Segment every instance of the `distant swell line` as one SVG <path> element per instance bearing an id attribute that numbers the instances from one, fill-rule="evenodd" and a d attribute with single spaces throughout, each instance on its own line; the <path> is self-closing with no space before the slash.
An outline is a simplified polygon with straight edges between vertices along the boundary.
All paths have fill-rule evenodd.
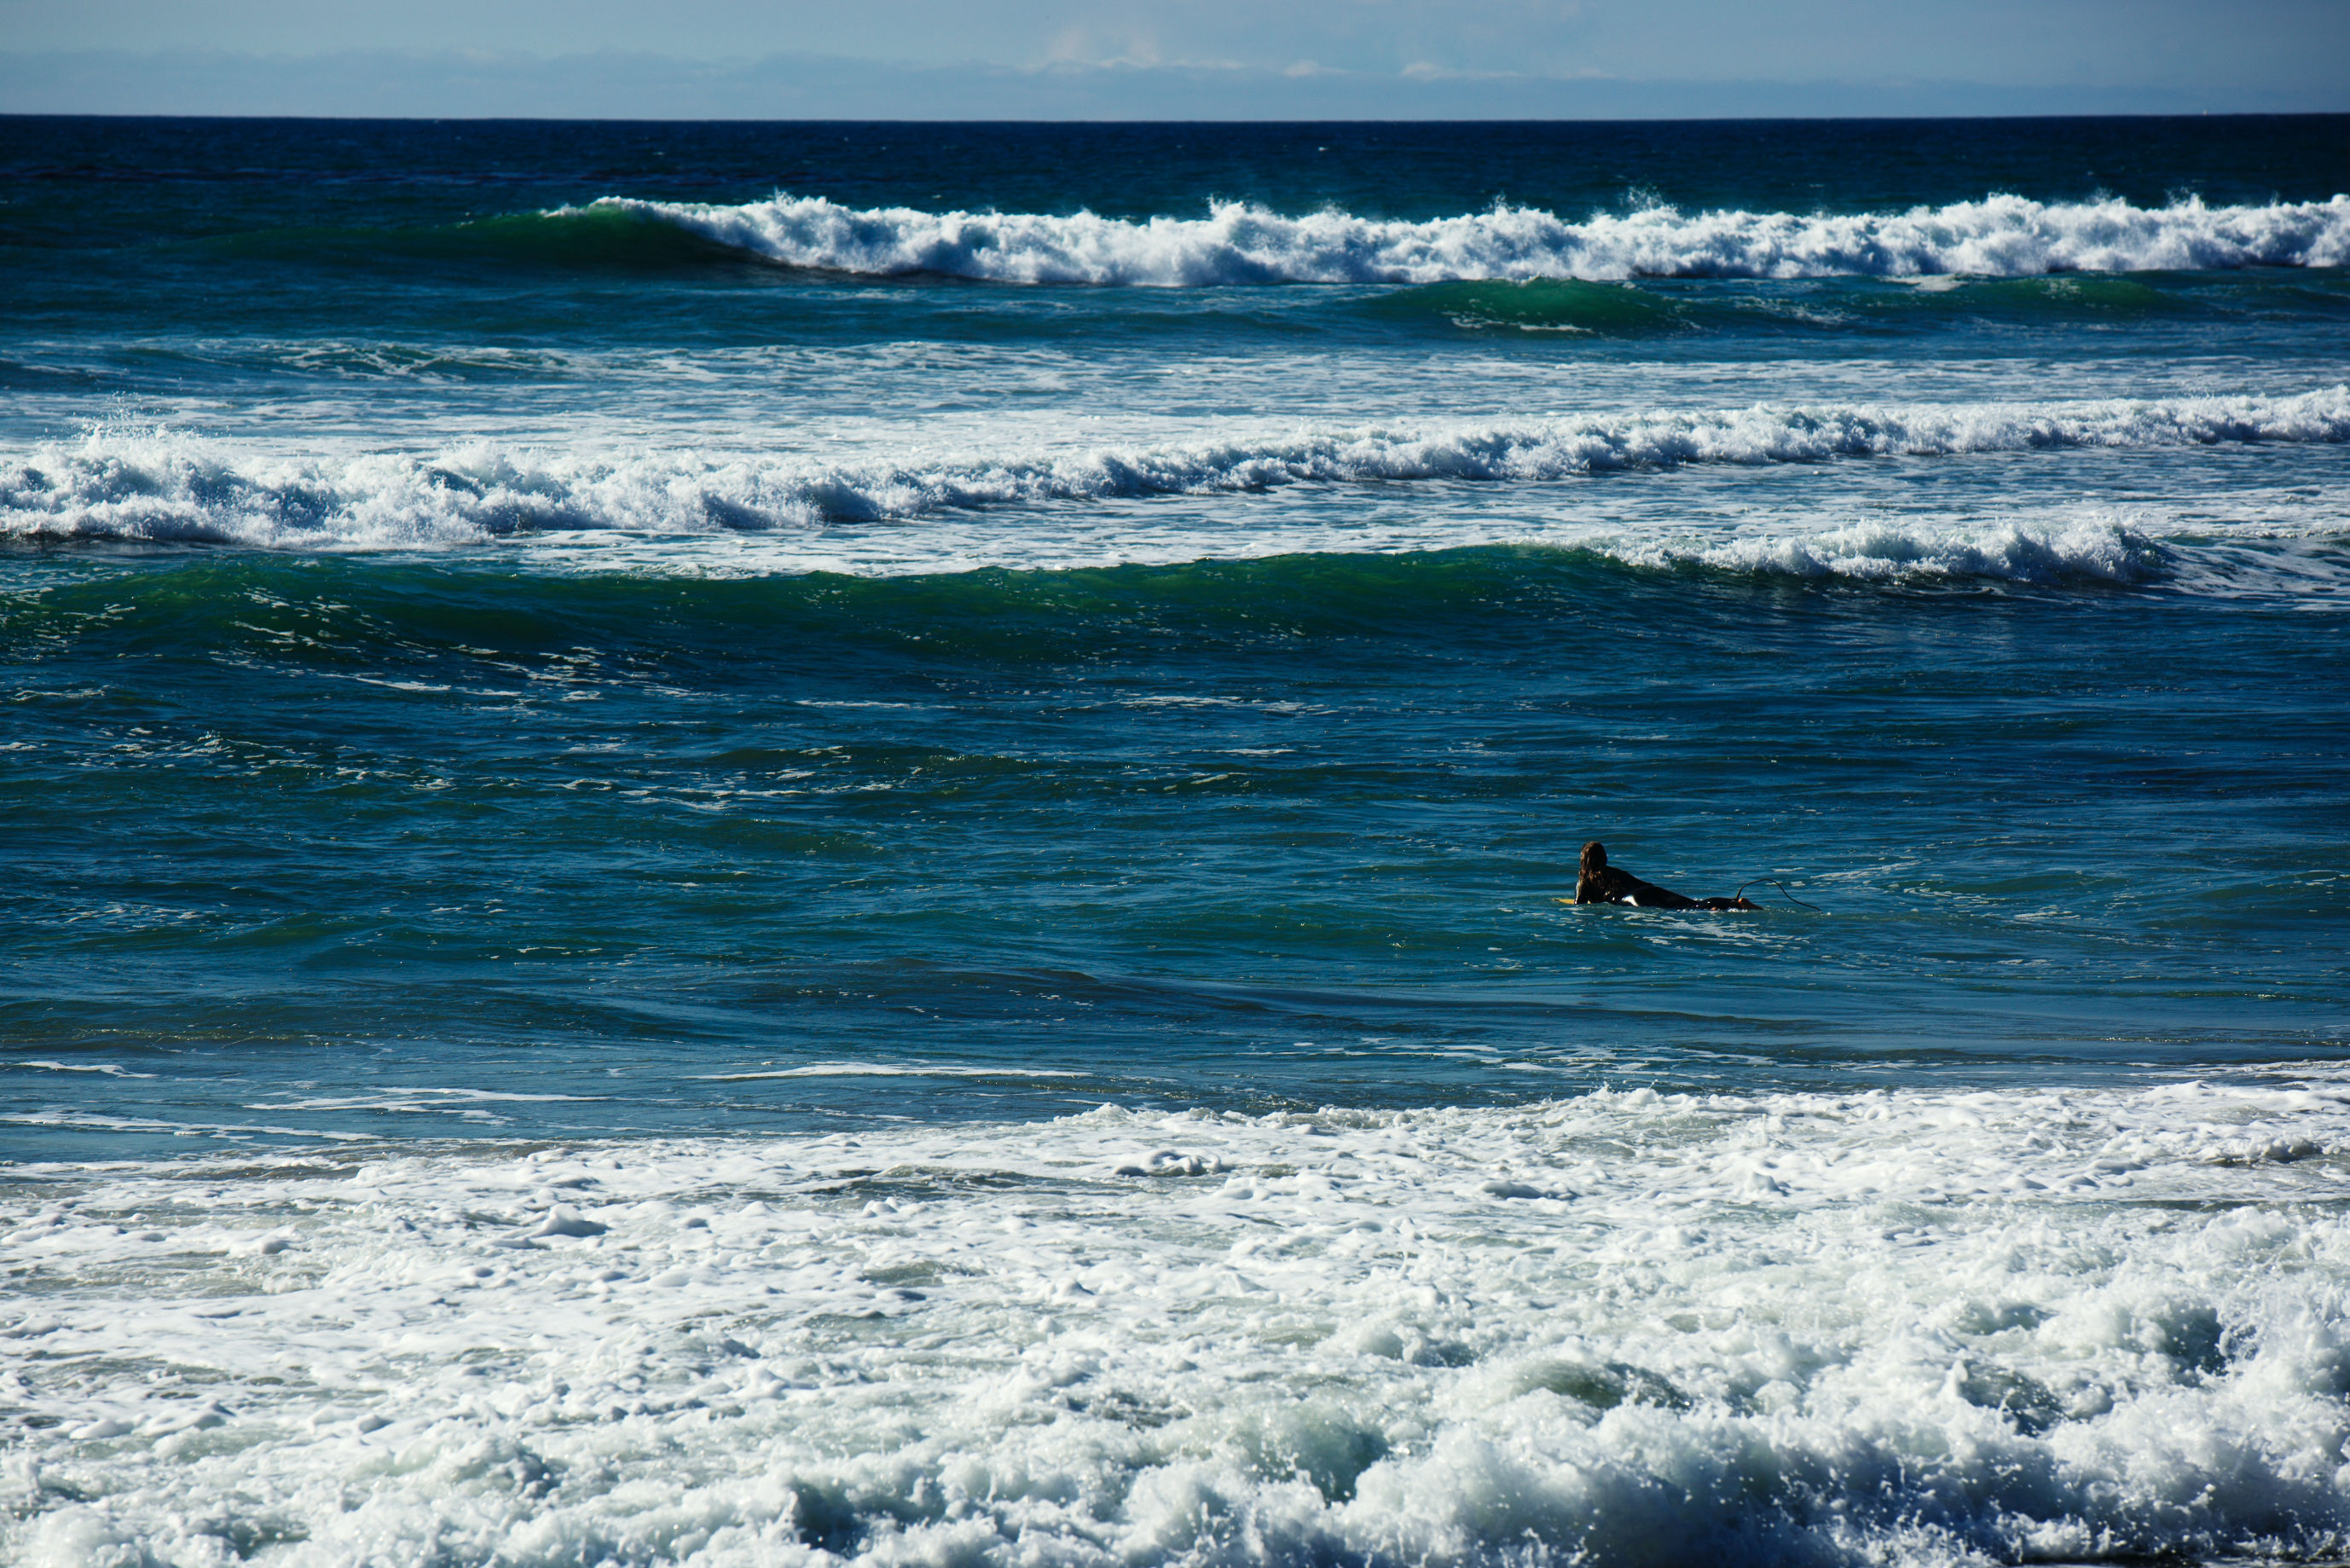
<path id="1" fill-rule="evenodd" d="M 732 206 L 603 198 L 587 211 L 632 215 L 790 266 L 872 275 L 934 274 L 1006 283 L 1191 287 L 1292 283 L 1424 284 L 1473 280 L 1982 275 L 2022 276 L 2055 273 L 2340 266 L 2350 261 L 2350 195 L 2324 202 L 2209 207 L 2197 199 L 2146 209 L 2120 200 L 2054 204 L 2006 195 L 1902 213 L 1827 215 L 1657 208 L 1574 222 L 1523 206 L 1424 222 L 1383 221 L 1332 211 L 1295 218 L 1246 203 L 1215 203 L 1205 219 L 1158 217 L 1139 222 L 1097 216 L 847 208 L 818 197 L 787 197 Z"/>

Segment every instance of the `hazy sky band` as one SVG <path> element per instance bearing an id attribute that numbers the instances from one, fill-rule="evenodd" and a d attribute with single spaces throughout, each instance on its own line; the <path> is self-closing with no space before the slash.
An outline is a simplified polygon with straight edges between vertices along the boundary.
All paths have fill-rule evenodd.
<path id="1" fill-rule="evenodd" d="M 431 0 L 396 7 L 322 7 L 276 0 L 172 5 L 160 0 L 0 0 L 0 111 L 726 118 L 1559 118 L 2326 111 L 2350 109 L 2350 7 L 2326 0 L 1989 0 L 1958 8 L 1804 0 L 1768 7 L 1709 0 L 1650 6 L 1613 0 L 1303 0 L 1286 5 L 1199 0 L 1170 4 L 1020 0 L 986 7 L 929 0 L 851 7 L 695 0 L 654 9 L 635 3 Z"/>

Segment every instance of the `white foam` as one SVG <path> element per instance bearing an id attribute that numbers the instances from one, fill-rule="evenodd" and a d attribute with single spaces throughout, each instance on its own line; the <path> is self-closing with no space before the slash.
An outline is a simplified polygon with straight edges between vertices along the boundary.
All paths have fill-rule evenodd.
<path id="1" fill-rule="evenodd" d="M 364 1135 L 265 1125 L 203 1123 L 143 1117 L 115 1116 L 99 1113 L 55 1110 L 48 1111 L 0 1113 L 0 1124 L 59 1127 L 85 1127 L 99 1130 L 153 1133 L 192 1137 L 212 1135 L 245 1135 L 360 1143 L 371 1141 Z"/>
<path id="2" fill-rule="evenodd" d="M 2350 387 L 2299 393 L 2016 403 L 1794 406 L 1408 426 L 1244 428 L 1221 438 L 1133 446 L 1042 446 L 894 462 L 673 449 L 616 454 L 470 443 L 437 453 L 291 459 L 170 431 L 94 430 L 79 441 L 43 445 L 0 472 L 0 537 L 211 541 L 300 551 L 450 549 L 515 536 L 578 558 L 646 541 L 762 539 L 766 570 L 830 569 L 877 575 L 1003 566 L 1043 566 L 1309 549 L 1290 532 L 1208 545 L 1188 534 L 1159 545 L 1130 517 L 1071 551 L 1059 526 L 936 535 L 867 530 L 847 537 L 838 524 L 962 519 L 993 510 L 1149 497 L 1420 482 L 1535 485 L 1617 472 L 1706 465 L 1722 468 L 2088 449 L 2154 452 L 2233 443 L 2336 445 L 2350 440 Z M 1635 561 L 1694 558 L 1733 569 L 2040 576 L 2074 572 L 2126 580 L 2147 576 L 2154 558 L 2126 530 L 1968 520 L 1960 530 L 1910 523 L 1843 524 L 1724 542 L 1661 535 L 1611 544 L 1601 534 L 1513 523 L 1492 537 L 1588 545 Z M 1430 527 L 1357 546 L 1414 548 L 1481 542 Z"/>
<path id="3" fill-rule="evenodd" d="M 1050 1125 L 891 1127 L 786 1141 L 607 1141 L 528 1153 L 410 1147 L 253 1162 L 20 1168 L 0 1207 L 0 1407 L 17 1427 L 0 1495 L 0 1557 L 29 1564 L 769 1563 L 1517 1563 L 1566 1560 L 1940 1563 L 2233 1552 L 2324 1555 L 2350 1531 L 2349 1075 L 2320 1070 L 2142 1089 L 1683 1097 L 1617 1091 L 1529 1108 L 1247 1117 L 1102 1112 Z"/>
<path id="4" fill-rule="evenodd" d="M 2054 524 L 1996 523 L 1960 527 L 1879 520 L 1797 533 L 1762 533 L 1720 540 L 1689 537 L 1612 541 L 1606 553 L 1632 564 L 1648 566 L 1692 565 L 1760 576 L 1855 578 L 1883 581 L 1945 577 L 1975 577 L 2014 582 L 2052 582 L 2078 578 L 2137 584 L 2166 576 L 2177 554 L 2137 528 L 2107 518 L 2075 518 Z"/>
<path id="5" fill-rule="evenodd" d="M 1085 1074 L 1070 1071 L 939 1064 L 903 1064 L 846 1062 L 810 1064 L 790 1068 L 698 1075 L 697 1081 L 738 1082 L 808 1077 L 976 1077 L 1036 1079 L 1085 1077 Z"/>
<path id="6" fill-rule="evenodd" d="M 359 1096 L 309 1097 L 253 1105 L 245 1108 L 275 1110 L 328 1108 L 429 1109 L 488 1103 L 592 1102 L 608 1097 L 559 1094 L 529 1094 L 455 1087 L 390 1086 L 379 1093 Z"/>
<path id="7" fill-rule="evenodd" d="M 0 1062 L 0 1068 L 9 1067 L 36 1069 L 57 1072 L 88 1074 L 131 1078 L 153 1078 L 156 1075 L 133 1071 L 115 1064 L 69 1064 L 48 1060 L 25 1059 Z"/>
<path id="8" fill-rule="evenodd" d="M 605 198 L 590 210 L 627 213 L 791 266 L 881 275 L 931 273 L 1001 282 L 1190 287 L 1297 283 L 1419 284 L 1481 279 L 1681 277 L 1792 279 L 1835 276 L 2035 275 L 2055 273 L 2337 265 L 2350 262 L 2350 196 L 2317 202 L 2209 206 L 2195 198 L 2152 210 L 2117 200 L 2044 203 L 2010 195 L 1899 213 L 1833 215 L 1719 211 L 1687 213 L 1669 205 L 1575 222 L 1521 206 L 1426 222 L 1380 221 L 1332 211 L 1295 218 L 1246 203 L 1216 203 L 1206 219 L 1156 217 L 1140 223 L 1098 216 L 847 208 L 820 198 L 784 196 L 733 206 Z"/>

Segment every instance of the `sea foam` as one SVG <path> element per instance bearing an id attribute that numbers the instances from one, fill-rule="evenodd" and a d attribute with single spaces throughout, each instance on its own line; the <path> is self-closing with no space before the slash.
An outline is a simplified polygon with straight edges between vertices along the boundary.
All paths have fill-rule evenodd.
<path id="1" fill-rule="evenodd" d="M 1574 222 L 1523 206 L 1422 222 L 1383 221 L 1334 211 L 1293 217 L 1245 203 L 1216 203 L 1207 218 L 1155 217 L 1140 222 L 1098 216 L 848 208 L 822 198 L 778 196 L 771 201 L 723 206 L 605 198 L 588 210 L 627 213 L 790 266 L 873 275 L 934 274 L 1006 283 L 1202 287 L 1295 283 L 1424 284 L 1472 279 L 1683 277 L 1783 279 L 1840 276 L 2033 275 L 2053 273 L 2340 266 L 2350 261 L 2350 195 L 2316 202 L 2210 206 L 2192 199 L 2153 209 L 2117 200 L 2048 203 L 2010 195 L 1900 213 L 1835 215 L 1726 211 L 1687 213 L 1668 205 Z"/>
<path id="2" fill-rule="evenodd" d="M 274 457 L 184 433 L 107 427 L 28 452 L 0 470 L 0 538 L 210 542 L 298 550 L 450 548 L 514 535 L 805 536 L 829 524 L 950 520 L 1004 508 L 1420 481 L 1526 485 L 1625 472 L 2092 449 L 2153 452 L 2227 443 L 2334 444 L 2350 441 L 2350 387 L 2299 394 L 2032 403 L 1783 406 L 1480 423 L 1268 430 L 1157 445 L 1035 448 L 910 462 L 827 460 L 799 454 L 658 450 L 615 456 L 472 442 L 434 454 L 376 453 L 332 460 Z M 1760 572 L 2145 577 L 2156 555 L 2114 527 L 2012 523 L 1832 524 L 1730 541 L 1715 535 L 1609 540 L 1513 522 L 1475 539 L 1432 532 L 1368 545 L 1411 549 L 1513 538 L 1585 544 L 1641 565 L 1686 561 Z M 980 540 L 966 529 L 936 549 L 895 532 L 872 534 L 865 549 L 828 546 L 803 563 L 874 573 L 1074 563 L 1051 555 L 1051 528 Z M 1238 546 L 1244 555 L 1313 546 L 1274 531 L 1252 546 L 1181 538 L 1166 547 L 1090 545 L 1082 559 L 1186 559 Z"/>
<path id="3" fill-rule="evenodd" d="M 2350 1535 L 2350 1227 L 2343 1209 L 2350 1081 L 2324 1069 L 2139 1089 L 1679 1096 L 1614 1091 L 1530 1107 L 1265 1116 L 1100 1112 L 1052 1124 L 896 1127 L 787 1141 L 607 1141 L 538 1150 L 407 1147 L 135 1167 L 20 1167 L 0 1208 L 0 1401 L 18 1427 L 0 1496 L 0 1556 L 46 1568 L 104 1564 L 949 1564 L 1014 1561 L 1094 1568 L 1186 1564 L 1869 1563 L 2337 1553 Z"/>

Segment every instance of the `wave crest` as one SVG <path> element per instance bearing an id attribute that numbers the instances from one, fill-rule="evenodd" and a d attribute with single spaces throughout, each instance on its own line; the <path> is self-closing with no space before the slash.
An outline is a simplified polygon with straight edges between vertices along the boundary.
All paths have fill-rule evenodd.
<path id="1" fill-rule="evenodd" d="M 1501 206 L 1487 213 L 1419 222 L 1382 221 L 1333 211 L 1292 218 L 1250 203 L 1215 203 L 1206 219 L 1157 217 L 1139 222 L 1097 216 L 847 208 L 819 197 L 778 197 L 733 206 L 603 198 L 585 211 L 626 213 L 790 266 L 873 275 L 935 274 L 1007 283 L 1193 287 L 1288 283 L 1426 284 L 1473 280 L 1982 275 L 2018 276 L 2054 273 L 2340 266 L 2350 261 L 2350 195 L 2318 202 L 2211 206 L 2192 199 L 2153 210 L 2118 200 L 2054 204 L 2008 195 L 1903 213 L 1827 215 L 1722 211 L 1687 213 L 1668 205 L 1574 223 L 1535 209 Z"/>
<path id="2" fill-rule="evenodd" d="M 292 548 L 398 548 L 468 544 L 517 532 L 610 529 L 687 535 L 916 518 L 972 509 L 1167 494 L 1259 491 L 1290 485 L 1419 481 L 1535 482 L 1694 464 L 1764 464 L 2074 448 L 2161 449 L 2231 442 L 2336 443 L 2350 440 L 2350 386 L 2282 398 L 2236 397 L 2031 404 L 1786 407 L 1585 418 L 1505 425 L 1308 431 L 1221 441 L 972 457 L 926 465 L 829 463 L 806 457 L 657 452 L 619 458 L 533 452 L 478 442 L 435 455 L 375 454 L 336 461 L 266 459 L 176 432 L 96 429 L 78 442 L 47 446 L 0 471 L 0 537 L 199 541 Z"/>

